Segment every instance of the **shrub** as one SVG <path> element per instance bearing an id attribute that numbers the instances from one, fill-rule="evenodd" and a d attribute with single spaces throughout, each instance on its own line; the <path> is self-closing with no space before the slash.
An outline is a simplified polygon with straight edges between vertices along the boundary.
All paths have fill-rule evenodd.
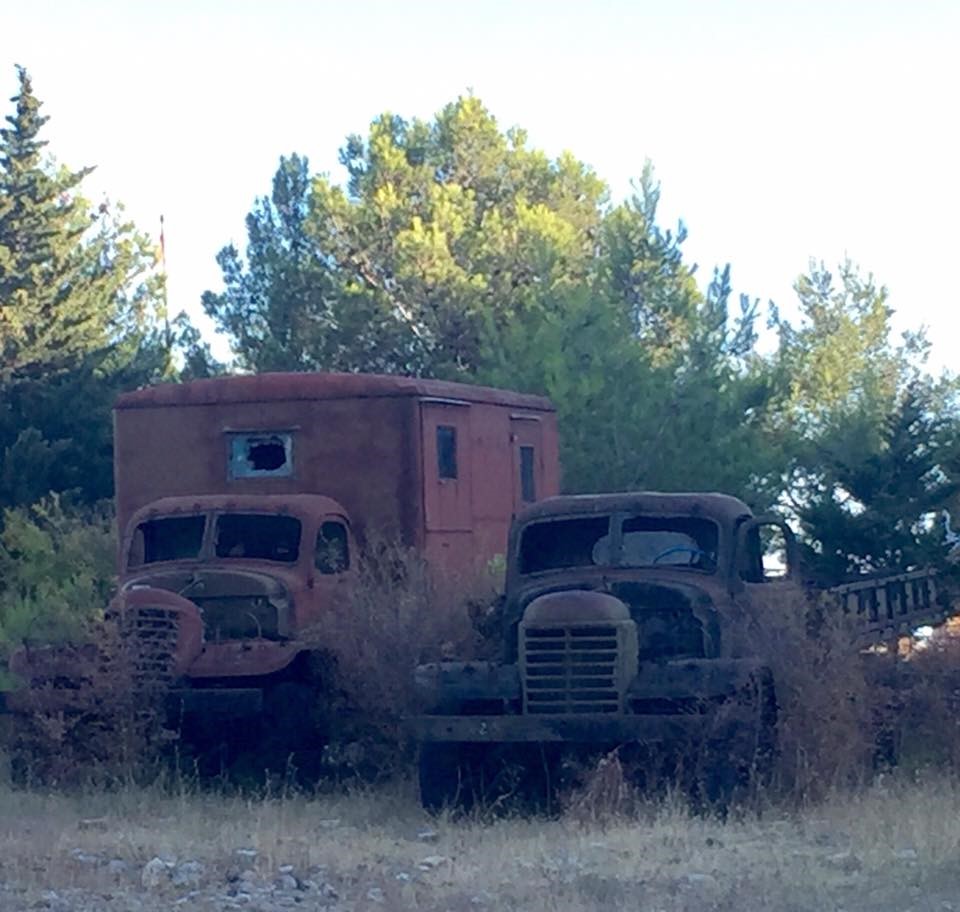
<path id="1" fill-rule="evenodd" d="M 94 625 L 102 619 L 115 587 L 115 535 L 112 509 L 106 504 L 78 511 L 68 510 L 55 494 L 32 506 L 5 511 L 0 539 L 0 689 L 9 689 L 13 683 L 6 671 L 10 653 L 24 643 L 82 642 L 89 639 Z"/>
<path id="2" fill-rule="evenodd" d="M 142 765 L 150 743 L 161 735 L 157 702 L 135 685 L 132 649 L 117 618 L 108 617 L 108 607 L 115 588 L 115 530 L 110 504 L 79 510 L 69 510 L 55 494 L 30 507 L 6 510 L 0 540 L 0 689 L 16 690 L 21 711 L 7 722 L 2 741 L 18 779 L 54 783 L 127 776 Z M 8 667 L 12 656 L 19 651 L 18 663 L 31 680 L 17 680 Z"/>
<path id="3" fill-rule="evenodd" d="M 332 658 L 339 699 L 336 749 L 349 745 L 356 762 L 372 763 L 381 771 L 392 771 L 409 759 L 406 755 L 405 717 L 414 709 L 413 672 L 418 664 L 444 657 L 469 657 L 475 652 L 477 636 L 471 624 L 469 606 L 493 597 L 489 575 L 480 573 L 474 580 L 431 573 L 421 555 L 391 539 L 375 537 L 367 541 L 345 597 L 333 600 L 325 619 L 304 635 Z"/>

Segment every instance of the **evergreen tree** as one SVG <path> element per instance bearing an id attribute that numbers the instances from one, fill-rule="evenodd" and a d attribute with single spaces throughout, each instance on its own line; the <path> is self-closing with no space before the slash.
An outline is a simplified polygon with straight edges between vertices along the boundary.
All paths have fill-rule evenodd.
<path id="1" fill-rule="evenodd" d="M 815 575 L 831 581 L 862 571 L 932 566 L 942 562 L 946 554 L 939 513 L 960 490 L 956 469 L 960 461 L 960 425 L 956 411 L 945 399 L 943 386 L 925 380 L 914 382 L 903 391 L 877 430 L 855 423 L 821 443 L 819 450 L 818 473 L 804 492 L 798 513 L 804 535 L 807 564 Z M 877 433 L 877 445 L 864 446 Z"/>
<path id="2" fill-rule="evenodd" d="M 725 488 L 767 505 L 774 461 L 758 432 L 776 392 L 763 362 L 753 351 L 756 307 L 745 303 L 738 315 L 728 314 L 729 271 L 721 272 L 705 296 L 682 252 L 686 229 L 662 230 L 657 221 L 659 189 L 648 165 L 632 199 L 611 208 L 605 183 L 569 152 L 552 159 L 529 146 L 522 129 L 503 130 L 478 99 L 466 96 L 447 106 L 430 123 L 385 114 L 373 121 L 367 137 L 349 136 L 340 156 L 348 177 L 344 188 L 321 176 L 309 181 L 306 161 L 298 156 L 282 159 L 270 198 L 259 200 L 247 221 L 249 239 L 245 261 L 233 247 L 220 252 L 225 290 L 203 296 L 208 314 L 230 335 L 241 363 L 250 369 L 323 369 L 395 372 L 491 383 L 548 394 L 560 409 L 566 487 L 575 490 L 647 487 Z"/>
<path id="3" fill-rule="evenodd" d="M 26 70 L 18 67 L 20 91 L 12 100 L 16 109 L 0 132 L 0 507 L 32 502 L 52 490 L 75 490 L 83 500 L 96 500 L 112 491 L 110 404 L 118 391 L 159 377 L 167 356 L 156 328 L 160 305 L 158 280 L 150 276 L 154 256 L 149 240 L 123 219 L 121 208 L 106 201 L 94 208 L 80 195 L 80 185 L 91 169 L 72 171 L 46 159 L 40 133 L 46 121 Z"/>

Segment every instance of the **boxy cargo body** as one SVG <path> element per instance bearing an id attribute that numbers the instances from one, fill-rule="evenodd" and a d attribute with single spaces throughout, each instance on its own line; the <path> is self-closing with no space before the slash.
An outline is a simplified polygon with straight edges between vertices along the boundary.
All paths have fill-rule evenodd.
<path id="1" fill-rule="evenodd" d="M 115 408 L 115 456 L 118 523 L 125 532 L 135 512 L 162 498 L 187 498 L 205 495 L 323 495 L 340 503 L 360 539 L 370 532 L 395 536 L 425 554 L 438 568 L 464 572 L 504 550 L 511 518 L 523 505 L 558 492 L 557 426 L 552 406 L 544 398 L 448 382 L 353 374 L 265 374 L 222 378 L 154 387 L 121 396 Z"/>

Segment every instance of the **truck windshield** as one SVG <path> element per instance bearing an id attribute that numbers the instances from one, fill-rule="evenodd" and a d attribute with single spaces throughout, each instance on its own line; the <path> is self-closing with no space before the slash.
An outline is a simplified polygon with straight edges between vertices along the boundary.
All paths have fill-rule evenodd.
<path id="1" fill-rule="evenodd" d="M 686 517 L 662 517 L 640 516 L 627 517 L 620 526 L 620 547 L 615 554 L 610 530 L 611 516 L 594 517 L 590 516 L 532 523 L 523 531 L 520 544 L 520 572 L 527 574 L 559 569 L 592 566 L 652 567 L 657 566 L 689 567 L 712 573 L 716 568 L 718 530 L 716 524 L 709 520 Z"/>
<path id="2" fill-rule="evenodd" d="M 203 515 L 156 518 L 139 524 L 134 534 L 130 550 L 128 565 L 134 567 L 157 562 L 196 559 L 200 556 L 206 520 Z"/>
<path id="3" fill-rule="evenodd" d="M 662 566 L 687 566 L 711 572 L 716 569 L 718 530 L 714 522 L 700 518 L 635 516 L 624 520 L 622 527 L 622 543 L 619 564 L 623 566 L 633 567 Z"/>
<path id="4" fill-rule="evenodd" d="M 294 517 L 271 514 L 230 514 L 217 515 L 215 530 L 215 555 L 220 558 L 235 558 L 258 559 L 290 563 L 298 560 L 302 524 Z"/>
<path id="5" fill-rule="evenodd" d="M 571 518 L 532 523 L 523 530 L 520 546 L 520 572 L 526 574 L 564 568 L 590 566 L 597 563 L 594 557 L 599 543 L 608 539 L 610 517 L 606 516 Z"/>

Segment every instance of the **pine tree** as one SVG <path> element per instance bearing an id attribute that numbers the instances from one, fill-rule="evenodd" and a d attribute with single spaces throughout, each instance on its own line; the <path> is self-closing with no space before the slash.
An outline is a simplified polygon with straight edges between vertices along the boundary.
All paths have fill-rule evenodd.
<path id="1" fill-rule="evenodd" d="M 47 159 L 41 131 L 46 121 L 26 70 L 18 66 L 19 93 L 11 99 L 16 109 L 0 132 L 0 506 L 10 506 L 34 500 L 52 490 L 76 490 L 85 501 L 110 495 L 112 484 L 109 408 L 117 391 L 155 378 L 165 359 L 156 329 L 161 299 L 157 278 L 150 275 L 154 260 L 151 242 L 122 217 L 122 209 L 106 201 L 94 208 L 80 195 L 80 187 L 92 168 L 72 171 Z"/>

